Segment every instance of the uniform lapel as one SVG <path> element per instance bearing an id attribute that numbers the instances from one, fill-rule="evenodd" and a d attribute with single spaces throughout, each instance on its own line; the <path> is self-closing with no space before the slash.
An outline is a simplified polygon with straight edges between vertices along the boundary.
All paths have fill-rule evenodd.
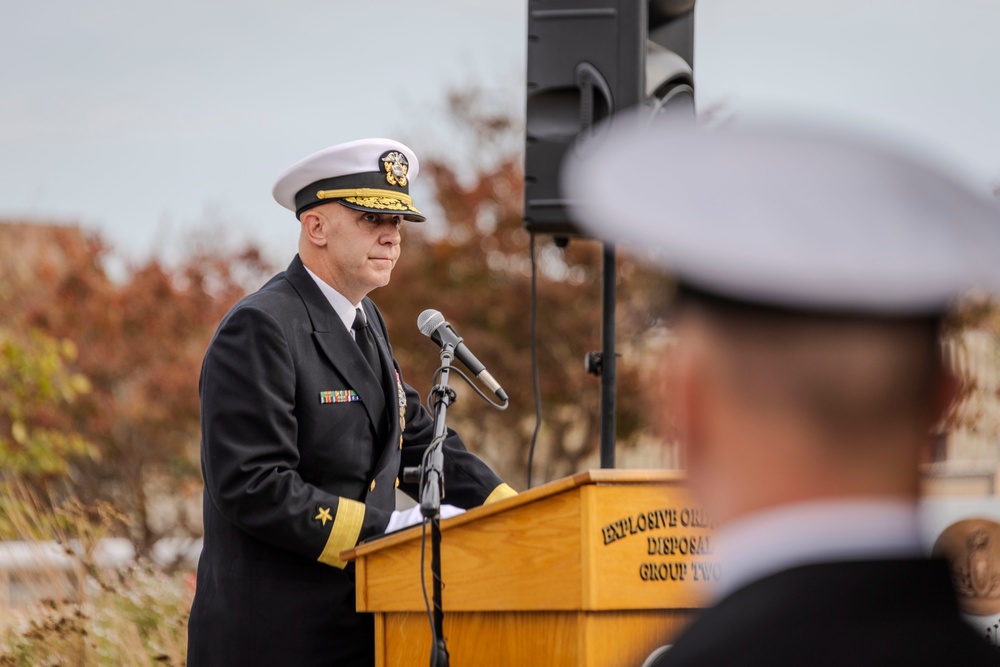
<path id="1" fill-rule="evenodd" d="M 386 464 L 387 454 L 391 453 L 397 439 L 401 437 L 401 414 L 405 413 L 405 399 L 399 386 L 398 377 L 388 343 L 383 334 L 382 327 L 373 324 L 382 320 L 375 311 L 374 305 L 367 297 L 362 304 L 372 332 L 374 336 L 380 357 L 382 370 L 383 399 L 387 408 L 385 415 L 388 437 L 380 454 L 376 469 L 380 469 Z M 400 406 L 402 400 L 404 404 Z"/>
<path id="2" fill-rule="evenodd" d="M 386 411 L 386 396 L 365 358 L 344 325 L 296 256 L 286 271 L 285 277 L 293 286 L 306 306 L 314 329 L 313 337 L 318 346 L 351 388 L 357 392 L 373 425 L 377 427 Z M 377 443 L 380 448 L 385 443 Z"/>

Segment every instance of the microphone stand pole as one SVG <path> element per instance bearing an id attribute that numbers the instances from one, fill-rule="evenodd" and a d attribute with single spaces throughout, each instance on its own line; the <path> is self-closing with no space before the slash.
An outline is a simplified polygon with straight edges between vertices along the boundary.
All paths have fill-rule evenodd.
<path id="1" fill-rule="evenodd" d="M 427 463 L 422 475 L 423 483 L 420 490 L 421 514 L 431 522 L 431 536 L 432 550 L 431 569 L 433 581 L 433 634 L 430 667 L 449 667 L 449 657 L 443 631 L 443 610 L 440 550 L 441 546 L 440 513 L 441 500 L 444 494 L 443 463 L 443 443 L 446 432 L 446 415 L 448 407 L 456 401 L 456 393 L 448 385 L 450 366 L 454 356 L 454 345 L 449 343 L 442 346 L 439 382 L 432 390 L 434 397 L 434 425 L 431 449 L 426 458 Z"/>

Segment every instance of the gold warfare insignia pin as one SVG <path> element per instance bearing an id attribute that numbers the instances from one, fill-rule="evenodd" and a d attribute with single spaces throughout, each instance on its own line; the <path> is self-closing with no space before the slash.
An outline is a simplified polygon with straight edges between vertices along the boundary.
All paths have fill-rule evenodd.
<path id="1" fill-rule="evenodd" d="M 404 387 L 401 381 L 398 371 L 395 371 L 395 375 L 397 384 L 397 392 L 399 413 L 400 432 L 406 431 L 405 430 L 406 395 Z"/>
<path id="2" fill-rule="evenodd" d="M 398 151 L 390 151 L 383 154 L 380 159 L 386 175 L 386 181 L 391 185 L 403 187 L 407 186 L 408 161 L 405 155 Z"/>

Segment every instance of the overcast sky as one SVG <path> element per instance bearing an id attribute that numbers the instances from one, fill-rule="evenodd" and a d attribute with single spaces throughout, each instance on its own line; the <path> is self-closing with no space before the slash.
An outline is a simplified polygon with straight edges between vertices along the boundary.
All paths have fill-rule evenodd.
<path id="1" fill-rule="evenodd" d="M 33 2 L 4 1 L 0 29 L 0 217 L 81 222 L 130 255 L 142 257 L 194 230 L 219 226 L 229 235 L 248 235 L 286 256 L 294 252 L 295 222 L 269 195 L 273 180 L 288 164 L 328 144 L 366 136 L 390 136 L 446 156 L 451 148 L 444 137 L 443 92 L 475 81 L 523 108 L 526 0 L 349 1 L 345 0 L 175 0 L 167 4 L 121 0 L 40 0 Z M 987 190 L 1000 183 L 1000 0 L 697 0 L 695 62 L 697 102 L 702 109 L 718 104 L 740 119 L 766 114 L 822 117 L 900 138 L 955 166 Z"/>

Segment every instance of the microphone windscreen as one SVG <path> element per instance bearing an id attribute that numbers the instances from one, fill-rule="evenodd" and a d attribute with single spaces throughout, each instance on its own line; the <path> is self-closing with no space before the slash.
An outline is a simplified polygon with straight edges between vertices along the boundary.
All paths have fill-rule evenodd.
<path id="1" fill-rule="evenodd" d="M 431 336 L 434 331 L 440 326 L 445 323 L 445 319 L 441 312 L 434 309 L 426 309 L 418 316 L 417 323 L 419 331 L 427 336 Z"/>

